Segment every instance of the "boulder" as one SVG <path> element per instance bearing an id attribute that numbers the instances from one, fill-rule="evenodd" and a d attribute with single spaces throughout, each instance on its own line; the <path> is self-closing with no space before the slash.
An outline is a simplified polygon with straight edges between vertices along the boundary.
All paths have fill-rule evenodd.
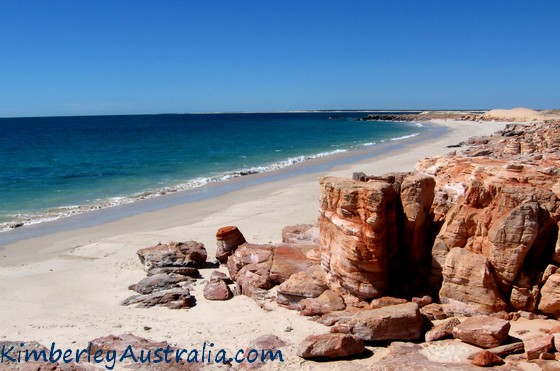
<path id="1" fill-rule="evenodd" d="M 499 346 L 504 342 L 508 335 L 510 327 L 511 327 L 509 321 L 488 316 L 478 316 L 465 319 L 462 323 L 454 327 L 453 332 L 454 337 L 468 343 L 484 348 L 490 348 Z"/>
<path id="2" fill-rule="evenodd" d="M 325 272 L 322 270 L 321 266 L 316 265 L 310 267 L 304 271 L 294 274 L 286 281 L 278 286 L 277 291 L 277 303 L 290 309 L 301 310 L 301 300 L 308 298 L 317 298 L 328 289 Z"/>
<path id="3" fill-rule="evenodd" d="M 167 244 L 162 244 L 138 250 L 137 253 L 147 272 L 153 268 L 166 267 L 190 267 L 199 268 L 204 267 L 207 257 L 207 253 L 203 244 L 195 241 L 188 241 L 186 242 L 171 242 Z"/>
<path id="4" fill-rule="evenodd" d="M 218 301 L 228 300 L 232 298 L 233 294 L 227 284 L 222 280 L 215 282 L 210 282 L 205 285 L 203 292 L 203 296 L 208 300 L 220 300 Z"/>
<path id="5" fill-rule="evenodd" d="M 538 309 L 542 312 L 548 314 L 554 315 L 556 318 L 560 318 L 560 273 L 551 274 L 543 286 L 540 291 L 541 297 L 538 305 Z"/>
<path id="6" fill-rule="evenodd" d="M 338 358 L 345 357 L 362 353 L 365 349 L 364 344 L 362 339 L 351 335 L 336 333 L 326 333 L 328 334 L 315 335 L 311 335 L 305 338 L 298 348 L 297 353 L 298 356 L 304 358 L 320 358 L 324 357 L 329 358 Z"/>
<path id="7" fill-rule="evenodd" d="M 388 296 L 383 296 L 385 297 L 378 298 L 371 301 L 370 306 L 373 309 L 375 309 L 387 306 L 402 304 L 407 303 L 406 299 L 392 297 Z"/>
<path id="8" fill-rule="evenodd" d="M 244 352 L 245 356 L 247 357 L 252 350 L 264 350 L 265 352 L 269 352 L 267 357 L 264 361 L 259 358 L 253 362 L 248 362 L 246 359 L 241 363 L 239 365 L 241 369 L 258 369 L 264 367 L 267 362 L 272 362 L 272 365 L 277 365 L 279 361 L 285 361 L 281 356 L 282 353 L 280 349 L 286 345 L 284 341 L 275 335 L 271 334 L 263 335 L 251 341 L 249 345 Z M 274 360 L 270 359 L 274 356 Z"/>
<path id="9" fill-rule="evenodd" d="M 216 234 L 217 243 L 216 258 L 220 263 L 226 263 L 229 256 L 233 254 L 237 247 L 245 243 L 246 241 L 243 235 L 236 226 L 227 226 L 219 229 Z"/>
<path id="10" fill-rule="evenodd" d="M 353 316 L 341 318 L 330 331 L 334 333 L 345 333 L 354 335 L 365 341 L 396 340 L 415 340 L 420 338 L 423 321 L 419 311 L 418 305 L 414 303 L 406 303 L 358 312 Z"/>
<path id="11" fill-rule="evenodd" d="M 156 268 L 148 269 L 147 275 L 150 276 L 163 273 L 166 274 L 176 274 L 195 278 L 199 277 L 199 269 L 192 267 L 160 267 Z"/>
<path id="12" fill-rule="evenodd" d="M 331 290 L 327 290 L 315 298 L 308 298 L 304 299 L 299 302 L 300 314 L 307 316 L 323 315 L 335 311 L 343 311 L 346 307 L 345 302 L 341 296 L 335 292 Z"/>
<path id="13" fill-rule="evenodd" d="M 164 306 L 173 309 L 189 308 L 195 305 L 194 297 L 191 297 L 189 289 L 185 288 L 175 288 L 173 289 L 158 291 L 145 295 L 134 295 L 122 301 L 121 304 L 127 306 L 137 304 L 137 307 L 144 308 L 152 307 L 158 305 Z"/>
<path id="14" fill-rule="evenodd" d="M 130 285 L 129 289 L 137 292 L 141 294 L 149 294 L 153 292 L 165 290 L 178 287 L 181 287 L 193 282 L 195 281 L 187 276 L 172 273 L 168 274 L 164 273 L 157 273 L 159 274 L 152 275 L 145 278 L 136 284 Z"/>
<path id="15" fill-rule="evenodd" d="M 283 283 L 294 274 L 303 271 L 313 265 L 317 265 L 320 263 L 319 256 L 320 254 L 318 246 L 314 245 L 294 244 L 281 244 L 279 245 L 274 245 L 273 250 L 272 264 L 270 272 L 270 277 L 273 282 L 277 284 Z"/>

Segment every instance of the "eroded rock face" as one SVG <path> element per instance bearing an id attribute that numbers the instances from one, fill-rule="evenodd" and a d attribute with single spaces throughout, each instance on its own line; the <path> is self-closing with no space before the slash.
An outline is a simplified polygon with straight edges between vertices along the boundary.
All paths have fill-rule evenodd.
<path id="1" fill-rule="evenodd" d="M 331 280 L 335 281 L 350 293 L 361 299 L 367 300 L 387 295 L 405 296 L 426 295 L 430 266 L 433 227 L 431 206 L 434 198 L 435 180 L 427 174 L 392 173 L 377 177 L 354 174 L 354 180 L 326 177 L 320 180 L 322 194 L 321 198 L 320 229 L 323 268 L 328 272 Z"/>
<path id="2" fill-rule="evenodd" d="M 395 340 L 415 340 L 420 337 L 423 322 L 417 303 L 406 303 L 358 312 L 354 315 L 343 317 L 333 326 L 330 332 L 352 334 L 366 341 Z"/>
<path id="3" fill-rule="evenodd" d="M 320 180 L 321 192 L 321 211 L 320 218 L 322 261 L 323 268 L 349 292 L 363 299 L 369 299 L 381 296 L 388 290 L 388 255 L 391 244 L 396 246 L 396 212 L 395 207 L 398 194 L 392 184 L 383 181 L 359 182 L 339 178 L 327 177 Z"/>
<path id="4" fill-rule="evenodd" d="M 543 281 L 543 273 L 549 264 L 559 264 L 558 223 L 560 219 L 560 189 L 559 185 L 560 147 L 557 138 L 560 134 L 560 124 L 535 124 L 531 125 L 509 125 L 504 131 L 477 141 L 455 153 L 419 161 L 417 170 L 433 175 L 436 181 L 434 204 L 432 209 L 442 223 L 441 229 L 435 238 L 432 249 L 432 270 L 430 281 L 433 288 L 437 290 L 444 283 L 440 296 L 442 300 L 454 300 L 469 304 L 477 295 L 465 294 L 465 290 L 449 290 L 448 284 L 452 282 L 442 274 L 449 253 L 456 248 L 462 248 L 470 252 L 484 257 L 499 294 L 509 305 L 518 310 L 535 311 L 538 305 L 539 291 Z M 467 265 L 455 257 L 456 266 L 461 267 Z M 473 259 L 465 254 L 462 259 Z M 469 286 L 473 288 L 473 281 L 469 280 Z"/>
<path id="5" fill-rule="evenodd" d="M 474 253 L 462 248 L 454 248 L 448 253 L 443 270 L 443 275 L 444 279 L 440 294 L 442 302 L 447 302 L 451 299 L 463 304 L 463 311 L 465 314 L 490 313 L 505 309 L 506 303 L 498 289 L 493 275 L 490 270 L 488 261 L 484 255 Z"/>
<path id="6" fill-rule="evenodd" d="M 282 243 L 296 243 L 311 244 L 318 245 L 320 242 L 320 234 L 318 225 L 308 224 L 297 224 L 299 225 L 287 226 L 282 229 Z"/>

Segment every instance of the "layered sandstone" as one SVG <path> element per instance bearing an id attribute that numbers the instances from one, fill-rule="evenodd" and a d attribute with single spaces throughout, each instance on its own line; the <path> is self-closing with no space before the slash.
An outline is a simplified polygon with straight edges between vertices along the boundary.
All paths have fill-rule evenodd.
<path id="1" fill-rule="evenodd" d="M 560 222 L 560 124 L 536 123 L 529 125 L 512 124 L 492 136 L 472 139 L 456 146 L 458 150 L 450 154 L 420 161 L 415 172 L 370 176 L 360 173 L 355 175 L 353 180 L 330 177 L 321 178 L 320 240 L 323 269 L 327 272 L 330 284 L 338 285 L 347 292 L 365 301 L 387 295 L 408 298 L 429 293 L 439 298 L 451 312 L 470 315 L 508 310 L 537 311 L 560 316 L 560 292 L 556 270 L 560 260 L 560 239 L 558 233 Z"/>

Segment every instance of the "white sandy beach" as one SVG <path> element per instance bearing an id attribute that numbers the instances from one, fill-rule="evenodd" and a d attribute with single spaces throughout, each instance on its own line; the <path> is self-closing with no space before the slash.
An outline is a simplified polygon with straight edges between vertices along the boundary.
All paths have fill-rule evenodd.
<path id="1" fill-rule="evenodd" d="M 166 341 L 186 348 L 201 347 L 204 341 L 213 341 L 217 348 L 225 348 L 232 352 L 240 348 L 246 348 L 251 340 L 265 334 L 275 334 L 288 343 L 284 350 L 284 368 L 316 369 L 329 366 L 339 369 L 371 364 L 372 360 L 340 361 L 336 365 L 305 361 L 295 355 L 298 344 L 308 335 L 328 332 L 328 328 L 272 303 L 265 311 L 248 297 L 240 296 L 226 302 L 209 302 L 201 295 L 205 280 L 198 280 L 193 292 L 198 304 L 189 310 L 172 310 L 161 307 L 142 309 L 120 306 L 121 301 L 134 293 L 126 288 L 146 276 L 136 254 L 137 250 L 160 242 L 194 240 L 204 243 L 212 260 L 215 252 L 215 234 L 218 227 L 236 224 L 250 243 L 280 243 L 282 226 L 300 223 L 313 223 L 317 220 L 319 192 L 317 177 L 324 175 L 315 173 L 245 188 L 222 196 L 137 215 L 106 224 L 74 231 L 57 233 L 12 244 L 0 251 L 0 336 L 5 340 L 37 341 L 48 346 L 54 341 L 61 347 L 86 347 L 89 340 L 105 335 L 131 333 L 157 341 Z M 504 127 L 505 123 L 437 121 L 451 129 L 443 137 L 413 145 L 403 150 L 331 170 L 329 174 L 350 178 L 355 170 L 371 174 L 412 170 L 417 160 L 452 151 L 446 145 L 458 143 L 472 136 L 486 135 Z M 203 269 L 201 274 L 208 278 L 213 269 Z"/>

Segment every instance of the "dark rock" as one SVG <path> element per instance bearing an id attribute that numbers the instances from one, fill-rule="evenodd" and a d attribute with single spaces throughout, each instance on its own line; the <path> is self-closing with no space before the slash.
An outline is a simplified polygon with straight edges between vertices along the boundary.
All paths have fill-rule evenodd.
<path id="1" fill-rule="evenodd" d="M 148 276 L 151 276 L 162 273 L 169 274 L 175 274 L 192 277 L 198 277 L 199 273 L 198 269 L 193 267 L 159 267 L 150 269 L 147 273 Z"/>
<path id="2" fill-rule="evenodd" d="M 159 274 L 152 275 L 145 278 L 136 284 L 130 285 L 129 289 L 137 292 L 141 294 L 149 294 L 153 292 L 160 291 L 183 286 L 194 281 L 194 280 L 187 276 L 177 274 L 173 274 L 157 273 Z"/>
<path id="3" fill-rule="evenodd" d="M 127 306 L 137 304 L 137 308 L 145 308 L 152 307 L 156 305 L 161 305 L 173 309 L 189 308 L 194 306 L 194 298 L 190 296 L 190 291 L 186 288 L 175 288 L 170 290 L 159 291 L 146 295 L 135 295 L 128 298 L 121 302 L 121 304 Z"/>
<path id="4" fill-rule="evenodd" d="M 144 265 L 146 271 L 156 268 L 163 267 L 192 267 L 199 268 L 204 267 L 207 257 L 207 253 L 203 244 L 195 241 L 189 241 L 185 242 L 171 242 L 167 244 L 162 244 L 138 250 L 137 253 L 141 261 Z"/>

